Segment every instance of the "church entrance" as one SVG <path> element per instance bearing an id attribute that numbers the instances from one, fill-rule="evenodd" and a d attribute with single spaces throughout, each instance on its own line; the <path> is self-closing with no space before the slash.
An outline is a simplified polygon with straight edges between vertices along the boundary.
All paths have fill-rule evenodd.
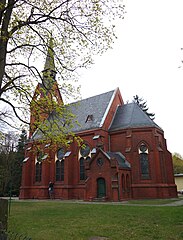
<path id="1" fill-rule="evenodd" d="M 97 198 L 101 198 L 106 196 L 106 186 L 105 179 L 103 178 L 98 178 L 97 181 Z"/>

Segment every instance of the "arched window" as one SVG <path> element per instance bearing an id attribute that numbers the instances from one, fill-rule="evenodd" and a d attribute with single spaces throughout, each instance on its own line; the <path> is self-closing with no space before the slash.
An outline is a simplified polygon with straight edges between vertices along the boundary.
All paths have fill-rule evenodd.
<path id="1" fill-rule="evenodd" d="M 80 180 L 85 180 L 85 172 L 84 159 L 85 158 L 81 157 L 79 162 L 80 166 Z"/>
<path id="2" fill-rule="evenodd" d="M 35 181 L 37 182 L 41 182 L 42 174 L 42 163 L 41 162 L 37 162 L 35 168 L 36 168 L 35 171 Z"/>
<path id="3" fill-rule="evenodd" d="M 65 150 L 62 148 L 60 148 L 57 152 L 57 156 L 58 160 L 62 160 L 63 159 L 65 154 Z"/>
<path id="4" fill-rule="evenodd" d="M 140 162 L 140 167 L 141 175 L 142 179 L 149 179 L 150 175 L 149 174 L 149 165 L 148 154 L 148 150 L 147 146 L 143 143 L 142 143 L 139 148 Z"/>
<path id="5" fill-rule="evenodd" d="M 80 153 L 83 158 L 84 156 L 84 158 L 88 156 L 90 152 L 90 146 L 86 143 L 85 143 L 81 146 L 80 151 Z"/>
<path id="6" fill-rule="evenodd" d="M 61 163 L 61 181 L 64 181 L 64 160 L 62 160 Z"/>
<path id="7" fill-rule="evenodd" d="M 64 160 L 57 160 L 56 163 L 56 181 L 64 181 Z"/>
<path id="8" fill-rule="evenodd" d="M 58 160 L 57 158 L 55 166 L 56 168 L 56 181 L 64 181 L 64 162 L 65 150 L 62 148 L 60 148 L 57 152 L 57 156 Z"/>
<path id="9" fill-rule="evenodd" d="M 123 173 L 122 176 L 122 192 L 125 192 L 125 178 Z"/>
<path id="10" fill-rule="evenodd" d="M 61 163 L 58 159 L 56 162 L 56 181 L 61 181 Z"/>
<path id="11" fill-rule="evenodd" d="M 127 192 L 130 192 L 130 179 L 128 173 L 126 176 L 126 186 Z"/>

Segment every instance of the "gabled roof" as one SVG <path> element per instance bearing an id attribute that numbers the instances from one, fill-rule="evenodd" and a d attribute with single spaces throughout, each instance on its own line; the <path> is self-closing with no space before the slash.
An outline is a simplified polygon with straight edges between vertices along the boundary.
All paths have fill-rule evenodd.
<path id="1" fill-rule="evenodd" d="M 131 167 L 130 163 L 126 160 L 125 156 L 120 152 L 107 152 L 107 155 L 111 158 L 109 159 L 114 158 L 117 160 L 119 166 L 123 168 L 130 169 Z"/>
<path id="2" fill-rule="evenodd" d="M 68 106 L 69 110 L 76 116 L 76 121 L 78 121 L 79 125 L 75 125 L 73 129 L 71 130 L 74 132 L 78 132 L 91 129 L 98 128 L 102 127 L 110 107 L 114 98 L 117 89 L 111 91 L 82 100 L 75 103 L 73 103 Z"/>
<path id="3" fill-rule="evenodd" d="M 131 165 L 126 159 L 124 155 L 120 152 L 109 152 L 111 151 L 105 152 L 103 149 L 99 148 L 98 148 L 95 156 L 93 160 L 98 156 L 96 155 L 100 152 L 111 162 L 112 159 L 115 159 L 117 162 L 117 164 L 120 168 L 131 169 Z M 91 165 L 92 160 L 90 163 Z"/>
<path id="4" fill-rule="evenodd" d="M 71 131 L 75 133 L 87 130 L 89 130 L 102 127 L 111 105 L 115 96 L 117 89 L 98 95 L 72 103 L 67 106 L 66 107 L 66 112 L 67 110 L 70 112 L 75 116 L 74 121 L 74 122 L 78 122 L 78 124 L 74 123 L 72 128 Z M 36 131 L 33 135 L 33 139 L 38 139 L 42 137 L 42 133 L 40 131 Z M 54 113 L 48 117 L 48 121 L 53 121 L 51 120 L 56 118 L 55 117 Z M 63 119 L 60 119 L 60 124 L 63 124 Z"/>
<path id="5" fill-rule="evenodd" d="M 122 129 L 133 128 L 153 127 L 154 127 L 158 128 L 162 130 L 155 122 L 148 117 L 146 113 L 144 113 L 142 109 L 135 103 L 130 103 L 118 107 L 116 114 L 109 129 L 109 131 L 113 131 Z"/>

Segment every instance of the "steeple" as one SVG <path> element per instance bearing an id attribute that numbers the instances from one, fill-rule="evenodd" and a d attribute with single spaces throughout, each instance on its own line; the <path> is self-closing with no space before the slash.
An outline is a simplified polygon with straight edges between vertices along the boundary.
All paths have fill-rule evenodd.
<path id="1" fill-rule="evenodd" d="M 51 36 L 48 43 L 48 46 L 46 60 L 44 68 L 44 71 L 49 70 L 56 72 L 55 69 L 54 57 L 53 44 L 53 39 Z"/>
<path id="2" fill-rule="evenodd" d="M 52 36 L 51 36 L 48 42 L 48 47 L 47 52 L 46 59 L 43 72 L 43 83 L 44 87 L 48 90 L 52 87 L 53 83 L 55 80 L 56 74 L 54 58 L 53 44 L 53 40 Z"/>

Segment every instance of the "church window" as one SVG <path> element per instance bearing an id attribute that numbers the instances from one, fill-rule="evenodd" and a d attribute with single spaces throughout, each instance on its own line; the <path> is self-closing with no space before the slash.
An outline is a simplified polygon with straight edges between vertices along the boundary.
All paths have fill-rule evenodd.
<path id="1" fill-rule="evenodd" d="M 89 155 L 90 151 L 90 146 L 89 145 L 85 143 L 85 144 L 82 145 L 80 151 L 81 156 L 83 157 L 87 157 Z"/>
<path id="2" fill-rule="evenodd" d="M 122 176 L 122 192 L 125 192 L 125 177 L 123 173 Z"/>
<path id="3" fill-rule="evenodd" d="M 58 159 L 56 162 L 56 181 L 61 181 L 61 163 Z"/>
<path id="4" fill-rule="evenodd" d="M 79 162 L 80 166 L 80 180 L 85 180 L 85 172 L 84 159 L 85 158 L 81 157 Z"/>
<path id="5" fill-rule="evenodd" d="M 57 157 L 60 161 L 61 160 L 64 158 L 65 152 L 63 148 L 60 148 L 57 153 Z"/>
<path id="6" fill-rule="evenodd" d="M 64 164 L 65 150 L 62 148 L 60 148 L 57 152 L 57 158 L 58 158 L 56 162 L 56 181 L 64 181 Z"/>
<path id="7" fill-rule="evenodd" d="M 104 160 L 102 158 L 98 158 L 97 161 L 97 165 L 101 167 L 104 163 Z"/>
<path id="8" fill-rule="evenodd" d="M 148 150 L 147 146 L 143 143 L 142 143 L 139 148 L 140 161 L 140 165 L 141 175 L 142 179 L 149 179 L 150 175 L 149 177 L 149 163 L 148 154 Z"/>
<path id="9" fill-rule="evenodd" d="M 127 192 L 130 192 L 130 179 L 128 173 L 126 176 L 126 186 Z"/>
<path id="10" fill-rule="evenodd" d="M 41 162 L 37 162 L 35 168 L 36 168 L 35 175 L 35 181 L 37 182 L 41 182 L 42 174 L 42 163 Z"/>
<path id="11" fill-rule="evenodd" d="M 61 160 L 57 160 L 56 163 L 56 181 L 64 181 L 64 160 L 60 161 Z"/>
<path id="12" fill-rule="evenodd" d="M 61 163 L 61 181 L 64 181 L 64 160 L 62 160 Z"/>
<path id="13" fill-rule="evenodd" d="M 80 180 L 84 180 L 86 179 L 85 166 L 85 161 L 87 162 L 88 160 L 88 163 L 91 159 L 91 153 L 90 155 L 91 150 L 89 144 L 85 143 L 81 146 L 79 153 L 79 178 Z"/>

